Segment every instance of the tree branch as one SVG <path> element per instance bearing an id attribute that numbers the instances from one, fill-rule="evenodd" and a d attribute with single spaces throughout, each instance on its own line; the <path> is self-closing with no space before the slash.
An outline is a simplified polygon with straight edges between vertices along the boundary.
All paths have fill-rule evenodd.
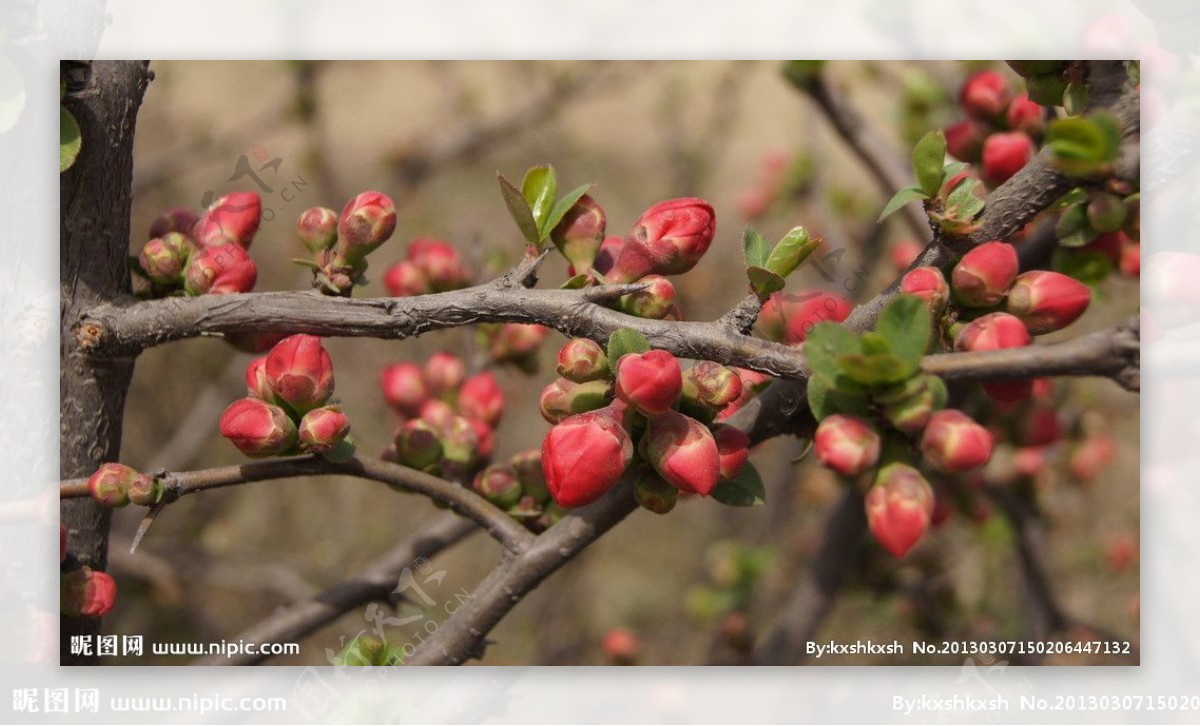
<path id="1" fill-rule="evenodd" d="M 468 488 L 419 471 L 371 457 L 357 457 L 345 463 L 334 463 L 317 456 L 301 456 L 184 472 L 157 472 L 152 475 L 164 485 L 164 502 L 175 501 L 181 496 L 211 489 L 255 482 L 303 476 L 348 475 L 384 483 L 396 489 L 425 496 L 448 507 L 456 513 L 473 521 L 483 528 L 509 552 L 518 553 L 527 549 L 535 537 L 504 512 Z M 64 480 L 60 486 L 60 498 L 65 499 L 88 497 L 86 479 Z"/>

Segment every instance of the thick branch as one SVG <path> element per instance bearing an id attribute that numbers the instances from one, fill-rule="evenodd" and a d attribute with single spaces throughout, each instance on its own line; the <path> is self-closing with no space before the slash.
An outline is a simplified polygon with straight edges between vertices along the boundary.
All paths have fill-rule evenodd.
<path id="1" fill-rule="evenodd" d="M 478 524 L 510 552 L 522 552 L 535 538 L 507 514 L 467 488 L 410 468 L 369 457 L 357 457 L 345 463 L 333 463 L 316 456 L 301 456 L 185 472 L 158 472 L 153 475 L 163 483 L 165 501 L 172 501 L 181 496 L 211 489 L 255 482 L 303 476 L 348 475 L 381 482 L 399 490 L 424 495 Z M 59 489 L 61 498 L 68 499 L 88 496 L 85 478 L 63 481 Z"/>

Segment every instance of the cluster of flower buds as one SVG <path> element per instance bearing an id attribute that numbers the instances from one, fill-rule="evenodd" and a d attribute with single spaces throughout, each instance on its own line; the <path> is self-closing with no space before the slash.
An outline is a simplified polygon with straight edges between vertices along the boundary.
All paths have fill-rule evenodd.
<path id="1" fill-rule="evenodd" d="M 542 414 L 553 426 L 543 442 L 543 467 L 549 491 L 558 505 L 569 508 L 591 503 L 610 489 L 637 458 L 647 465 L 638 479 L 636 493 L 644 507 L 660 513 L 671 510 L 679 492 L 708 496 L 720 481 L 736 478 L 746 462 L 750 441 L 738 428 L 710 423 L 727 408 L 742 399 L 746 387 L 736 371 L 702 360 L 685 373 L 676 357 L 661 349 L 622 355 L 618 361 L 610 361 L 601 346 L 587 339 L 572 339 L 559 352 L 557 367 L 559 377 L 543 390 L 540 400 Z"/>
<path id="2" fill-rule="evenodd" d="M 505 323 L 482 325 L 478 327 L 478 334 L 482 345 L 487 351 L 492 362 L 499 364 L 510 364 L 527 373 L 535 373 L 538 368 L 538 352 L 542 343 L 549 334 L 550 330 L 544 326 L 536 324 Z"/>
<path id="3" fill-rule="evenodd" d="M 1133 193 L 1126 182 L 1115 180 L 1108 182 L 1105 190 L 1086 194 L 1082 189 L 1076 190 L 1081 199 L 1066 206 L 1061 212 L 1055 227 L 1055 234 L 1070 254 L 1100 256 L 1111 268 L 1126 277 L 1136 278 L 1140 276 L 1140 193 Z"/>
<path id="4" fill-rule="evenodd" d="M 297 220 L 297 235 L 311 257 L 293 260 L 313 270 L 313 287 L 327 295 L 349 296 L 354 285 L 364 283 L 363 276 L 368 266 L 366 257 L 390 238 L 395 230 L 396 216 L 394 202 L 386 195 L 372 190 L 360 194 L 347 202 L 339 216 L 334 210 L 322 207 L 315 207 L 305 210 Z"/>
<path id="5" fill-rule="evenodd" d="M 566 510 L 552 499 L 544 474 L 541 450 L 531 449 L 517 453 L 503 463 L 492 464 L 484 468 L 476 474 L 471 484 L 471 488 L 493 504 L 502 509 L 532 532 L 539 533 L 554 525 L 566 514 Z"/>
<path id="6" fill-rule="evenodd" d="M 1015 95 L 1008 79 L 998 71 L 984 70 L 969 76 L 960 91 L 959 104 L 969 117 L 944 129 L 948 152 L 957 159 L 973 164 L 981 164 L 982 179 L 992 184 L 1000 184 L 1021 170 L 1035 154 L 1035 141 L 1043 134 L 1045 109 L 1024 95 Z"/>
<path id="7" fill-rule="evenodd" d="M 504 413 L 505 397 L 492 372 L 484 372 L 468 377 L 462 360 L 448 352 L 439 352 L 430 357 L 423 366 L 410 362 L 395 363 L 384 368 L 380 376 L 380 385 L 385 401 L 401 418 L 393 437 L 393 444 L 384 452 L 384 458 L 449 479 L 465 483 L 489 462 L 494 446 L 494 431 Z"/>
<path id="8" fill-rule="evenodd" d="M 334 372 L 330 357 L 317 336 L 298 334 L 283 338 L 266 356 L 251 360 L 246 369 L 247 397 L 237 400 L 225 409 L 220 420 L 220 432 L 246 455 L 255 458 L 295 454 L 303 452 L 317 454 L 331 461 L 346 461 L 354 455 L 354 444 L 349 420 L 339 405 L 330 402 L 334 389 Z"/>
<path id="9" fill-rule="evenodd" d="M 252 291 L 257 278 L 257 269 L 247 250 L 258 230 L 261 214 L 261 200 L 255 192 L 238 192 L 221 196 L 199 215 L 184 207 L 172 208 L 158 216 L 149 229 L 149 240 L 140 251 L 137 270 L 148 283 L 146 296 L 159 297 L 180 294 L 191 295 L 239 293 Z"/>
<path id="10" fill-rule="evenodd" d="M 835 294 L 815 290 L 796 293 L 773 293 L 763 305 L 756 323 L 756 331 L 766 339 L 791 345 L 797 345 L 803 342 L 816 324 L 823 322 L 843 322 L 854 308 L 851 302 Z"/>
<path id="11" fill-rule="evenodd" d="M 162 499 L 163 493 L 161 481 L 121 463 L 111 462 L 102 465 L 88 479 L 87 486 L 89 494 L 96 503 L 109 508 L 120 508 L 132 504 L 140 506 L 153 506 Z"/>
<path id="12" fill-rule="evenodd" d="M 430 237 L 419 237 L 409 243 L 405 258 L 389 267 L 384 276 L 384 285 L 393 297 L 406 297 L 462 289 L 472 284 L 473 277 L 458 251 L 450 243 Z"/>

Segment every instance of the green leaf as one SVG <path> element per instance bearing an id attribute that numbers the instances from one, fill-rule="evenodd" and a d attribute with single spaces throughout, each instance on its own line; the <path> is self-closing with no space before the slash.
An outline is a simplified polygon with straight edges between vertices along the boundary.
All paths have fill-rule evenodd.
<path id="1" fill-rule="evenodd" d="M 724 480 L 718 483 L 710 495 L 716 500 L 724 505 L 741 507 L 762 505 L 765 501 L 765 490 L 761 477 L 753 465 L 747 462 L 736 477 L 731 480 Z"/>
<path id="2" fill-rule="evenodd" d="M 80 129 L 74 116 L 64 107 L 60 106 L 60 173 L 64 172 L 71 167 L 80 153 L 82 141 Z"/>
<path id="3" fill-rule="evenodd" d="M 819 421 L 831 414 L 840 413 L 859 415 L 866 415 L 870 408 L 870 398 L 863 392 L 847 392 L 824 377 L 815 375 L 810 377 L 807 386 L 807 395 L 810 408 L 815 418 Z M 843 376 L 839 376 L 839 383 L 843 386 L 850 382 Z"/>
<path id="4" fill-rule="evenodd" d="M 572 277 L 562 284 L 561 289 L 569 290 L 580 289 L 586 286 L 589 279 L 588 274 L 580 274 Z"/>
<path id="5" fill-rule="evenodd" d="M 946 200 L 947 215 L 963 221 L 973 219 L 981 213 L 986 203 L 985 198 L 986 192 L 981 181 L 970 176 L 960 181 L 951 191 Z"/>
<path id="6" fill-rule="evenodd" d="M 823 376 L 831 382 L 836 379 L 839 371 L 836 361 L 842 355 L 862 353 L 862 342 L 856 334 L 839 324 L 824 322 L 816 324 L 806 337 L 803 351 L 810 370 L 816 376 Z"/>
<path id="7" fill-rule="evenodd" d="M 852 380 L 866 386 L 874 386 L 898 382 L 906 379 L 912 375 L 914 368 L 905 361 L 891 353 L 878 353 L 874 354 L 851 354 L 839 356 L 835 362 L 839 369 Z"/>
<path id="8" fill-rule="evenodd" d="M 760 299 L 764 299 L 773 293 L 783 289 L 786 281 L 779 275 L 762 267 L 752 266 L 747 269 L 747 273 L 752 289 Z"/>
<path id="9" fill-rule="evenodd" d="M 1121 134 L 1119 123 L 1111 116 L 1100 112 L 1088 117 L 1072 117 L 1055 120 L 1047 126 L 1046 146 L 1051 152 L 1053 165 L 1061 172 L 1069 176 L 1091 176 L 1105 173 L 1116 158 L 1120 146 Z"/>
<path id="10" fill-rule="evenodd" d="M 1078 280 L 1089 285 L 1096 285 L 1105 280 L 1111 272 L 1113 266 L 1109 256 L 1098 250 L 1064 249 L 1058 249 L 1053 253 L 1051 265 L 1054 270 Z"/>
<path id="11" fill-rule="evenodd" d="M 628 328 L 621 328 L 614 332 L 610 337 L 607 348 L 607 355 L 610 366 L 614 369 L 617 363 L 622 356 L 633 353 L 641 354 L 649 351 L 651 347 L 646 338 L 638 332 Z"/>
<path id="12" fill-rule="evenodd" d="M 522 185 L 522 193 L 531 210 L 532 216 L 539 230 L 544 229 L 544 225 L 549 217 L 557 192 L 557 180 L 555 171 L 551 165 L 541 165 L 530 168 L 526 173 Z M 539 240 L 544 239 L 544 234 Z"/>
<path id="13" fill-rule="evenodd" d="M 1083 112 L 1087 105 L 1088 99 L 1088 94 L 1086 85 L 1082 83 L 1072 82 L 1067 85 L 1063 98 L 1063 107 L 1069 115 L 1074 116 Z"/>
<path id="14" fill-rule="evenodd" d="M 563 197 L 557 201 L 551 209 L 544 223 L 540 228 L 540 236 L 542 240 L 546 239 L 563 218 L 578 201 L 591 187 L 592 183 L 586 183 L 571 190 Z"/>
<path id="15" fill-rule="evenodd" d="M 747 227 L 744 232 L 743 239 L 746 267 L 756 267 L 765 268 L 768 257 L 768 246 L 764 237 L 752 228 Z"/>
<path id="16" fill-rule="evenodd" d="M 932 334 L 932 322 L 929 310 L 919 298 L 911 295 L 900 295 L 893 299 L 881 313 L 875 330 L 886 340 L 893 354 L 915 371 L 926 351 Z"/>
<path id="17" fill-rule="evenodd" d="M 779 275 L 781 279 L 785 278 L 807 259 L 807 258 L 820 244 L 819 239 L 813 238 L 801 225 L 791 229 L 777 244 L 770 254 L 766 262 L 766 269 Z"/>
<path id="18" fill-rule="evenodd" d="M 939 129 L 927 133 L 920 139 L 914 148 L 911 160 L 915 175 L 917 179 L 917 187 L 923 191 L 926 197 L 932 197 L 936 195 L 942 183 L 946 148 L 946 141 L 943 131 Z"/>
<path id="19" fill-rule="evenodd" d="M 969 163 L 956 161 L 954 162 L 945 163 L 943 174 L 943 184 L 947 181 L 958 175 L 969 167 Z"/>
<path id="20" fill-rule="evenodd" d="M 919 187 L 913 186 L 903 188 L 899 191 L 890 199 L 881 212 L 876 222 L 881 222 L 906 204 L 916 200 L 929 198 L 932 195 L 928 195 Z"/>
<path id="21" fill-rule="evenodd" d="M 1071 233 L 1059 238 L 1058 242 L 1060 246 L 1070 248 L 1077 248 L 1085 246 L 1095 239 L 1097 233 L 1093 230 L 1085 229 Z"/>
<path id="22" fill-rule="evenodd" d="M 503 175 L 498 173 L 498 179 L 503 197 L 507 208 L 526 241 L 531 245 L 540 246 L 539 230 L 531 211 L 529 204 L 519 190 L 508 180 Z"/>

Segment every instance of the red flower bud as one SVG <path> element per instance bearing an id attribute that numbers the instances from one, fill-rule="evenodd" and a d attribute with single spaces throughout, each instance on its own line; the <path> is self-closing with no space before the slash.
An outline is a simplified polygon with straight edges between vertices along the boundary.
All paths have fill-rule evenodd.
<path id="1" fill-rule="evenodd" d="M 1116 457 L 1117 447 L 1113 438 L 1107 435 L 1091 435 L 1072 451 L 1069 458 L 1068 467 L 1072 475 L 1085 484 L 1096 478 L 1099 474 L 1110 466 Z"/>
<path id="2" fill-rule="evenodd" d="M 275 396 L 266 375 L 266 355 L 252 360 L 248 363 L 245 373 L 245 377 L 247 388 L 247 394 L 251 397 L 270 402 L 275 402 Z"/>
<path id="3" fill-rule="evenodd" d="M 1127 277 L 1135 278 L 1140 277 L 1140 244 L 1136 243 L 1132 243 L 1124 246 L 1121 251 L 1120 261 L 1118 267 L 1121 274 Z"/>
<path id="4" fill-rule="evenodd" d="M 497 362 L 520 362 L 527 359 L 536 354 L 538 349 L 549 333 L 549 328 L 536 324 L 504 323 L 490 340 L 489 349 L 489 355 Z"/>
<path id="5" fill-rule="evenodd" d="M 1044 128 L 1044 115 L 1045 109 L 1040 105 L 1030 100 L 1027 95 L 1023 94 L 1014 99 L 1008 109 L 1006 117 L 1009 128 L 1015 131 L 1020 131 L 1031 136 L 1040 136 Z"/>
<path id="6" fill-rule="evenodd" d="M 248 292 L 253 289 L 257 276 L 257 269 L 254 262 L 242 246 L 233 243 L 224 245 L 205 247 L 192 254 L 184 273 L 184 289 L 190 295 L 213 294 L 227 294 Z"/>
<path id="7" fill-rule="evenodd" d="M 695 387 L 697 400 L 716 408 L 721 408 L 741 397 L 743 388 L 741 377 L 731 369 L 711 361 L 701 361 L 688 370 L 687 377 Z"/>
<path id="8" fill-rule="evenodd" d="M 194 225 L 192 235 L 197 244 L 203 247 L 218 247 L 232 243 L 244 249 L 249 247 L 258 229 L 261 215 L 261 201 L 257 192 L 235 192 L 220 197 L 210 205 Z"/>
<path id="9" fill-rule="evenodd" d="M 556 370 L 559 375 L 573 382 L 580 383 L 607 378 L 610 374 L 608 362 L 604 349 L 597 342 L 584 338 L 573 338 L 563 345 L 558 354 Z"/>
<path id="10" fill-rule="evenodd" d="M 437 464 L 442 459 L 442 444 L 434 428 L 422 419 L 411 419 L 401 425 L 394 438 L 396 458 L 399 463 L 414 469 L 425 470 Z"/>
<path id="11" fill-rule="evenodd" d="M 719 425 L 713 429 L 713 436 L 717 446 L 719 461 L 719 471 L 721 479 L 732 479 L 738 476 L 749 456 L 749 438 L 742 430 L 732 426 L 724 425 Z"/>
<path id="12" fill-rule="evenodd" d="M 809 292 L 785 296 L 784 309 L 786 320 L 786 328 L 784 334 L 784 342 L 794 345 L 803 342 L 814 326 L 821 322 L 831 322 L 840 323 L 847 318 L 854 307 L 850 302 L 839 296 L 823 292 Z"/>
<path id="13" fill-rule="evenodd" d="M 1013 466 L 1020 475 L 1026 477 L 1033 477 L 1044 471 L 1046 464 L 1046 458 L 1044 448 L 1040 446 L 1026 446 L 1017 448 L 1013 455 Z"/>
<path id="14" fill-rule="evenodd" d="M 951 279 L 954 297 L 960 304 L 970 307 L 993 307 L 1001 302 L 1017 274 L 1019 265 L 1016 249 L 1011 245 L 997 240 L 978 245 L 966 254 L 953 269 Z"/>
<path id="15" fill-rule="evenodd" d="M 992 435 L 985 428 L 961 411 L 953 409 L 945 409 L 932 414 L 922 436 L 920 444 L 923 454 L 933 467 L 947 473 L 963 472 L 980 467 L 991 458 L 993 443 Z"/>
<path id="16" fill-rule="evenodd" d="M 161 285 L 179 284 L 190 256 L 196 249 L 194 244 L 186 235 L 176 232 L 168 232 L 161 236 L 150 240 L 144 245 L 139 257 L 139 264 L 141 268 L 152 281 Z"/>
<path id="17" fill-rule="evenodd" d="M 983 178 L 993 184 L 1000 184 L 1014 175 L 1026 165 L 1035 153 L 1034 143 L 1028 135 L 1020 131 L 993 133 L 985 140 L 982 153 Z"/>
<path id="18" fill-rule="evenodd" d="M 334 373 L 330 357 L 323 347 L 319 337 L 305 334 L 296 334 L 286 338 L 276 345 L 267 356 L 266 377 L 275 394 L 298 412 L 302 413 L 322 405 L 329 399 L 334 389 Z"/>
<path id="19" fill-rule="evenodd" d="M 1008 294 L 1006 302 L 1006 310 L 1021 320 L 1031 334 L 1037 335 L 1056 331 L 1070 325 L 1084 313 L 1090 304 L 1091 294 L 1088 286 L 1066 275 L 1051 271 L 1035 270 L 1018 275 Z"/>
<path id="20" fill-rule="evenodd" d="M 828 416 L 821 421 L 816 430 L 813 442 L 818 461 L 824 466 L 846 476 L 855 475 L 875 466 L 879 459 L 881 448 L 881 440 L 879 434 L 871 424 L 856 416 L 837 414 Z"/>
<path id="21" fill-rule="evenodd" d="M 281 408 L 255 398 L 244 398 L 234 402 L 223 412 L 219 423 L 221 434 L 247 456 L 258 458 L 283 454 L 294 448 L 297 442 L 297 430 L 292 420 Z"/>
<path id="22" fill-rule="evenodd" d="M 1008 106 L 1011 98 L 1011 90 L 1005 77 L 994 71 L 984 70 L 975 73 L 968 77 L 960 92 L 959 101 L 964 111 L 973 116 L 985 119 L 990 119 L 1001 115 Z"/>
<path id="23" fill-rule="evenodd" d="M 65 574 L 61 576 L 60 609 L 63 614 L 72 617 L 97 618 L 102 617 L 111 611 L 115 604 L 117 592 L 115 582 L 110 575 L 85 566 L 77 570 Z"/>
<path id="24" fill-rule="evenodd" d="M 889 255 L 891 263 L 896 274 L 902 273 L 914 262 L 924 249 L 924 246 L 914 240 L 906 239 L 898 243 L 891 248 Z"/>
<path id="25" fill-rule="evenodd" d="M 896 557 L 903 557 L 921 537 L 930 524 L 935 500 L 932 488 L 916 469 L 905 464 L 895 463 L 882 468 L 865 498 L 865 506 L 869 527 L 876 540 Z"/>
<path id="26" fill-rule="evenodd" d="M 390 238 L 396 226 L 396 214 L 393 201 L 387 196 L 378 192 L 370 191 L 361 193 L 349 201 L 343 209 L 338 224 L 338 257 L 351 265 L 359 261 Z"/>
<path id="27" fill-rule="evenodd" d="M 385 273 L 383 280 L 385 287 L 393 297 L 405 297 L 423 295 L 432 292 L 432 288 L 426 276 L 414 263 L 408 260 L 403 260 L 392 265 Z"/>
<path id="28" fill-rule="evenodd" d="M 692 269 L 711 244 L 715 231 L 715 215 L 710 203 L 698 198 L 680 198 L 659 203 L 644 212 L 635 224 L 611 272 L 607 276 L 610 282 L 623 283 L 635 281 L 650 274 L 682 274 Z"/>
<path id="29" fill-rule="evenodd" d="M 642 455 L 664 479 L 681 491 L 706 496 L 710 494 L 720 478 L 720 456 L 715 439 L 709 429 L 698 421 L 676 411 L 668 410 L 662 414 L 650 419 L 647 431 L 642 439 L 641 448 Z"/>
<path id="30" fill-rule="evenodd" d="M 345 440 L 350 431 L 350 421 L 339 407 L 323 406 L 307 412 L 301 420 L 298 430 L 300 444 L 304 449 L 313 453 L 325 453 L 331 451 Z"/>
<path id="31" fill-rule="evenodd" d="M 601 643 L 601 647 L 608 661 L 614 665 L 632 665 L 636 663 L 639 656 L 640 648 L 637 637 L 629 630 L 620 627 L 608 630 L 604 635 Z"/>
<path id="32" fill-rule="evenodd" d="M 603 208 L 591 197 L 585 194 L 574 205 L 551 232 L 551 240 L 576 272 L 580 274 L 590 270 L 605 236 L 606 218 Z"/>
<path id="33" fill-rule="evenodd" d="M 468 422 L 474 431 L 478 440 L 477 449 L 477 453 L 480 461 L 489 461 L 495 447 L 495 436 L 493 428 L 487 423 L 476 418 L 467 418 Z"/>
<path id="34" fill-rule="evenodd" d="M 958 334 L 955 341 L 955 349 L 961 351 L 994 350 L 1020 347 L 1031 344 L 1032 339 L 1024 323 L 1017 318 L 1007 313 L 991 313 L 975 320 L 964 327 Z M 1000 402 L 1008 403 L 1021 400 L 1030 394 L 1033 384 L 1031 380 L 1012 380 L 984 382 L 981 387 L 993 399 Z"/>
<path id="35" fill-rule="evenodd" d="M 624 245 L 624 239 L 619 236 L 608 236 L 604 240 L 593 264 L 593 269 L 602 275 L 607 275 L 612 269 Z M 586 271 L 571 269 L 572 274 L 581 274 Z"/>
<path id="36" fill-rule="evenodd" d="M 469 418 L 477 419 L 493 427 L 500 421 L 505 405 L 505 397 L 491 372 L 482 372 L 466 380 L 460 390 L 457 403 L 460 413 Z"/>
<path id="37" fill-rule="evenodd" d="M 611 412 L 603 409 L 568 417 L 551 429 L 543 441 L 542 454 L 543 471 L 548 488 L 555 502 L 563 507 L 570 508 L 581 506 L 596 500 L 617 483 L 633 456 L 633 446 L 628 434 Z"/>
<path id="38" fill-rule="evenodd" d="M 646 289 L 620 297 L 617 306 L 621 311 L 633 316 L 649 319 L 662 319 L 669 315 L 675 305 L 675 298 L 676 294 L 674 286 L 668 279 L 660 275 L 649 275 L 636 282 L 647 285 Z"/>
<path id="39" fill-rule="evenodd" d="M 519 453 L 510 458 L 509 464 L 513 469 L 521 485 L 524 495 L 532 497 L 535 502 L 539 504 L 544 503 L 551 498 L 547 487 L 543 470 L 541 450 L 531 449 Z"/>
<path id="40" fill-rule="evenodd" d="M 539 398 L 539 405 L 542 416 L 551 424 L 558 423 L 569 416 L 601 408 L 609 404 L 609 383 L 603 380 L 581 383 L 575 383 L 566 379 L 560 378 L 545 386 Z"/>
<path id="41" fill-rule="evenodd" d="M 902 279 L 900 287 L 901 292 L 918 297 L 924 301 L 931 314 L 936 317 L 942 313 L 950 298 L 950 289 L 941 271 L 935 267 L 918 267 L 907 273 Z"/>
<path id="42" fill-rule="evenodd" d="M 411 362 L 400 362 L 385 367 L 380 373 L 380 386 L 386 401 L 395 411 L 403 416 L 419 416 L 422 405 L 430 398 L 421 367 Z"/>
<path id="43" fill-rule="evenodd" d="M 129 490 L 139 478 L 146 476 L 126 465 L 114 462 L 101 465 L 88 479 L 87 486 L 90 496 L 100 505 L 111 508 L 123 507 L 130 504 Z"/>
<path id="44" fill-rule="evenodd" d="M 419 237 L 410 242 L 405 258 L 415 266 L 427 282 L 432 292 L 439 292 L 460 289 L 470 284 L 470 276 L 466 269 L 464 261 L 456 249 L 449 243 L 429 237 Z"/>
<path id="45" fill-rule="evenodd" d="M 424 379 L 429 393 L 434 396 L 442 396 L 454 392 L 463 384 L 466 374 L 465 366 L 461 359 L 445 351 L 441 351 L 431 356 L 427 361 L 424 368 Z"/>
<path id="46" fill-rule="evenodd" d="M 658 416 L 669 410 L 679 397 L 682 389 L 682 375 L 678 360 L 670 353 L 660 350 L 652 350 L 642 354 L 627 354 L 617 362 L 615 391 L 616 396 L 647 416 Z"/>
<path id="47" fill-rule="evenodd" d="M 157 479 L 147 474 L 142 474 L 131 482 L 128 488 L 129 503 L 140 506 L 153 506 L 161 500 L 163 493 L 162 483 Z"/>
<path id="48" fill-rule="evenodd" d="M 471 488 L 490 502 L 501 509 L 506 509 L 516 505 L 522 496 L 522 487 L 512 467 L 502 464 L 492 464 L 477 474 L 473 481 Z"/>
<path id="49" fill-rule="evenodd" d="M 169 209 L 160 214 L 152 223 L 149 229 L 148 239 L 163 237 L 169 233 L 176 232 L 190 236 L 198 219 L 197 214 L 187 207 L 178 206 Z"/>
<path id="50" fill-rule="evenodd" d="M 988 132 L 987 128 L 973 119 L 966 119 L 947 127 L 944 131 L 947 143 L 947 150 L 950 155 L 964 162 L 975 163 L 979 162 L 984 142 Z"/>
<path id="51" fill-rule="evenodd" d="M 440 431 L 448 427 L 457 415 L 449 404 L 440 399 L 431 398 L 422 403 L 418 413 L 418 417 Z"/>
<path id="52" fill-rule="evenodd" d="M 452 416 L 444 429 L 440 431 L 443 449 L 443 459 L 441 463 L 441 474 L 447 478 L 458 481 L 466 481 L 478 467 L 482 457 L 479 434 L 469 419 L 459 416 Z"/>
<path id="53" fill-rule="evenodd" d="M 339 219 L 337 213 L 332 209 L 321 207 L 314 207 L 304 211 L 300 216 L 297 222 L 297 232 L 301 241 L 310 252 L 314 254 L 333 248 L 337 241 Z"/>
<path id="54" fill-rule="evenodd" d="M 778 342 L 784 339 L 787 321 L 785 308 L 787 304 L 782 293 L 777 292 L 770 295 L 761 307 L 755 325 L 756 331 L 767 340 Z"/>

